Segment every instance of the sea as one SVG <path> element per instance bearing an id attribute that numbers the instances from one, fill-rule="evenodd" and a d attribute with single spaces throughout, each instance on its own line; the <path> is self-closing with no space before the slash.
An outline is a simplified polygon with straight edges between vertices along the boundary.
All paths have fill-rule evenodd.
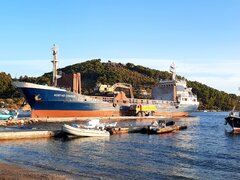
<path id="1" fill-rule="evenodd" d="M 190 117 L 167 119 L 168 120 L 173 120 L 180 125 L 186 125 L 188 129 L 160 135 L 150 135 L 137 133 L 127 134 L 117 134 L 109 137 L 91 138 L 60 138 L 21 140 L 15 140 L 1 141 L 0 146 L 0 161 L 14 164 L 20 166 L 41 171 L 67 175 L 73 179 L 205 179 L 240 179 L 240 135 L 231 133 L 231 128 L 225 125 L 225 118 L 229 112 L 193 112 Z M 58 123 L 50 123 L 46 124 L 35 124 L 20 128 L 46 129 L 51 130 L 60 129 L 62 124 Z M 152 120 L 147 118 L 146 120 L 129 120 L 118 122 L 119 126 L 136 126 L 150 124 Z"/>

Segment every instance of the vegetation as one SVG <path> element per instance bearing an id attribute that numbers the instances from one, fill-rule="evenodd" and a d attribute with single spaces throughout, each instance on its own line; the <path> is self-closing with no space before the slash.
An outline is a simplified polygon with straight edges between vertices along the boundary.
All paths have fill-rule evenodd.
<path id="1" fill-rule="evenodd" d="M 99 59 L 95 59 L 84 62 L 68 66 L 59 70 L 62 72 L 67 74 L 80 72 L 82 81 L 82 93 L 92 95 L 90 94 L 94 94 L 94 89 L 96 85 L 100 83 L 103 84 L 113 85 L 114 83 L 121 82 L 132 84 L 134 91 L 134 97 L 140 97 L 140 90 L 145 90 L 148 92 L 150 92 L 153 86 L 161 79 L 170 79 L 171 75 L 169 72 L 152 69 L 130 63 L 124 64 L 118 63 L 114 63 L 110 61 L 104 63 Z M 200 102 L 200 110 L 206 109 L 211 110 L 221 110 L 228 111 L 232 109 L 234 104 L 239 111 L 240 108 L 240 104 L 236 103 L 239 101 L 239 97 L 234 94 L 228 94 L 222 91 L 217 90 L 195 81 L 187 81 L 187 86 L 192 87 L 193 93 L 197 95 Z M 13 88 L 11 84 L 12 79 L 10 75 L 3 72 L 0 75 L 0 96 L 2 103 L 12 98 L 12 102 L 5 102 L 11 104 L 17 104 L 18 106 L 23 103 L 23 99 L 20 93 Z M 51 73 L 47 73 L 42 76 L 37 78 L 24 76 L 14 80 L 24 81 L 29 82 L 41 84 L 51 84 Z M 181 79 L 182 77 L 178 76 L 177 78 Z"/>

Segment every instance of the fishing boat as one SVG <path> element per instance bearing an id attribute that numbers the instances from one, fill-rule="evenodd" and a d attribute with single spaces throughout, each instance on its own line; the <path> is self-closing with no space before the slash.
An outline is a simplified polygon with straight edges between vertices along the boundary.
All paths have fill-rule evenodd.
<path id="1" fill-rule="evenodd" d="M 15 81 L 13 85 L 21 91 L 29 105 L 31 106 L 31 118 L 45 118 L 68 117 L 106 117 L 131 115 L 136 116 L 146 116 L 150 115 L 159 116 L 172 116 L 170 117 L 186 116 L 198 109 L 199 103 L 196 96 L 192 93 L 191 88 L 187 88 L 185 80 L 176 80 L 175 65 L 171 69 L 173 76 L 172 80 L 168 80 L 160 81 L 152 91 L 152 99 L 137 99 L 133 97 L 131 92 L 131 98 L 127 98 L 124 92 L 120 92 L 115 96 L 110 97 L 104 96 L 90 96 L 81 94 L 81 77 L 80 73 L 72 74 L 63 74 L 60 76 L 57 71 L 58 69 L 58 51 L 55 45 L 52 50 L 53 52 L 53 71 L 52 86 L 42 85 L 32 83 Z"/>
<path id="2" fill-rule="evenodd" d="M 64 124 L 62 127 L 62 132 L 67 134 L 82 137 L 96 137 L 94 136 L 101 137 L 110 136 L 110 132 L 105 130 L 106 129 L 102 128 L 96 124 L 94 123 L 91 124 L 86 126 L 77 125 L 77 124 L 70 125 Z"/>
<path id="3" fill-rule="evenodd" d="M 232 111 L 231 111 L 227 117 L 225 117 L 225 125 L 230 125 L 231 129 L 232 127 L 233 132 L 238 133 L 240 133 L 240 113 L 238 113 L 233 110 L 235 110 L 235 106 Z"/>

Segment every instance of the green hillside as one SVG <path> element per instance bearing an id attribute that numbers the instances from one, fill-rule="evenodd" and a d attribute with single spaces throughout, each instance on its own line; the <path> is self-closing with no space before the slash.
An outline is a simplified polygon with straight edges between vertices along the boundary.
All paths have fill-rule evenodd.
<path id="1" fill-rule="evenodd" d="M 90 94 L 94 94 L 94 88 L 98 83 L 112 85 L 115 83 L 120 82 L 128 83 L 132 85 L 134 90 L 134 97 L 140 97 L 140 90 L 145 90 L 150 93 L 152 88 L 160 79 L 170 79 L 171 75 L 169 72 L 156 70 L 141 66 L 130 63 L 124 64 L 118 63 L 114 63 L 109 60 L 106 64 L 99 59 L 95 59 L 84 62 L 72 65 L 59 69 L 63 73 L 67 74 L 80 72 L 82 80 L 82 93 L 90 95 Z M 240 105 L 237 104 L 239 97 L 233 94 L 228 94 L 222 91 L 217 90 L 195 81 L 187 81 L 188 87 L 192 87 L 193 92 L 198 96 L 198 100 L 200 101 L 200 105 L 199 109 L 217 110 L 221 110 L 228 111 L 235 105 L 237 105 L 236 109 L 240 109 Z M 11 76 L 4 73 L 0 73 L 0 98 L 4 99 L 11 98 L 19 98 L 20 94 L 11 86 Z M 51 73 L 47 73 L 42 76 L 37 78 L 24 76 L 19 78 L 18 80 L 41 84 L 46 84 L 50 85 L 51 79 Z M 178 76 L 177 78 L 183 78 Z"/>

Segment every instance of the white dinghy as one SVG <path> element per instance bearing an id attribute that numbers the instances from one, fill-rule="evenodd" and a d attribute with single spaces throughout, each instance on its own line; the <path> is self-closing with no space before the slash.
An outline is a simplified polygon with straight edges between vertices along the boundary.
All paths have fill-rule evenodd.
<path id="1" fill-rule="evenodd" d="M 81 125 L 77 124 L 69 125 L 65 124 L 62 126 L 62 130 L 64 133 L 76 136 L 85 137 L 103 137 L 110 136 L 110 132 L 105 130 L 104 125 L 100 123 L 98 119 L 91 119 L 93 120 L 89 120 L 88 125 Z"/>

